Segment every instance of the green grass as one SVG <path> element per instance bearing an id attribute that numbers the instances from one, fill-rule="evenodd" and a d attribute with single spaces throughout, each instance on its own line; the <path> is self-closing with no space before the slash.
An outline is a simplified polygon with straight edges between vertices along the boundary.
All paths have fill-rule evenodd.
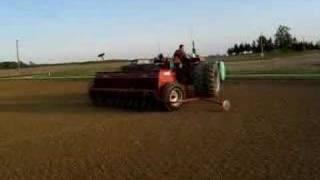
<path id="1" fill-rule="evenodd" d="M 92 69 L 82 69 L 78 70 L 70 70 L 58 72 L 46 73 L 32 75 L 32 77 L 36 78 L 49 77 L 66 77 L 83 76 L 94 76 L 96 72 L 96 70 Z"/>
<path id="2" fill-rule="evenodd" d="M 228 75 L 227 81 L 240 80 L 320 80 L 320 74 L 241 74 L 234 74 L 229 76 Z"/>
<path id="3" fill-rule="evenodd" d="M 36 78 L 55 77 L 67 77 L 86 76 L 93 76 L 98 72 L 111 72 L 119 70 L 121 65 L 116 65 L 118 66 L 115 66 L 107 68 L 103 67 L 83 68 L 73 69 L 61 71 L 36 74 L 32 75 L 32 77 Z"/>
<path id="4" fill-rule="evenodd" d="M 258 55 L 239 56 L 225 57 L 226 59 L 227 74 L 232 76 L 241 75 L 254 75 L 277 74 L 283 75 L 284 74 L 302 74 L 309 75 L 320 74 L 320 51 L 308 51 L 304 52 L 288 52 L 286 53 L 274 52 L 266 54 L 265 58 L 263 59 Z M 126 61 L 116 61 L 112 62 L 99 62 L 76 64 L 76 63 L 61 65 L 56 65 L 24 69 L 23 69 L 21 73 L 16 73 L 16 71 L 0 71 L 2 78 L 8 79 L 12 78 L 39 79 L 43 79 L 76 78 L 74 79 L 93 77 L 96 72 L 111 72 L 120 70 L 120 67 L 129 63 Z M 310 60 L 319 59 L 319 66 L 313 62 L 309 63 Z M 275 66 L 280 60 L 285 65 Z M 302 62 L 306 62 L 304 66 L 295 63 Z"/>
<path id="5" fill-rule="evenodd" d="M 288 58 L 297 56 L 301 56 L 313 54 L 319 54 L 320 52 L 320 50 L 311 50 L 302 52 L 290 51 L 285 51 L 287 52 L 280 51 L 266 52 L 263 58 L 262 56 L 261 58 L 260 54 L 239 55 L 235 56 L 231 56 L 215 57 L 210 57 L 209 60 L 221 60 L 221 59 L 227 62 L 232 62 L 249 61 L 253 61 L 270 60 L 276 58 Z"/>
<path id="6" fill-rule="evenodd" d="M 233 71 L 227 70 L 227 74 L 230 75 L 239 74 L 243 75 L 244 74 L 320 74 L 320 68 L 274 68 L 276 69 L 268 70 L 253 70 L 255 69 L 250 70 L 238 71 Z"/>

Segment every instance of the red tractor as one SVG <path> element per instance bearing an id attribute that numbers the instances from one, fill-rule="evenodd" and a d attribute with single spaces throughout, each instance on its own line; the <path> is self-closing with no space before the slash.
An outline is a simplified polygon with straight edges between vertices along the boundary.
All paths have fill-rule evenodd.
<path id="1" fill-rule="evenodd" d="M 168 111 L 174 111 L 179 109 L 183 103 L 201 99 L 210 99 L 219 104 L 226 110 L 230 109 L 230 105 L 228 101 L 219 102 L 219 96 L 222 86 L 222 82 L 225 78 L 225 73 L 223 61 L 201 61 L 199 56 L 192 58 L 191 56 L 179 67 L 174 67 L 171 60 L 167 59 L 143 60 L 135 60 L 130 65 L 122 67 L 122 71 L 118 72 L 101 72 L 97 73 L 95 78 L 89 89 L 89 95 L 94 105 L 102 105 L 117 106 L 138 109 L 147 109 L 153 107 L 161 107 Z"/>

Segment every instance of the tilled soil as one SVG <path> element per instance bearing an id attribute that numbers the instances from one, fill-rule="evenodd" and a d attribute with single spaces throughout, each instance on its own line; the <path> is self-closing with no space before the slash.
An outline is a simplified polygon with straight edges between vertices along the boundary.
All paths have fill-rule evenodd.
<path id="1" fill-rule="evenodd" d="M 79 81 L 1 81 L 0 86 L 0 179 L 187 179 L 320 179 L 320 81 L 246 81 L 228 82 L 225 86 L 225 97 L 231 100 L 233 107 L 230 112 L 222 112 L 219 106 L 206 102 L 198 102 L 187 104 L 179 111 L 171 113 L 161 112 L 138 112 L 113 108 L 97 108 L 92 106 L 86 96 L 87 82 Z"/>

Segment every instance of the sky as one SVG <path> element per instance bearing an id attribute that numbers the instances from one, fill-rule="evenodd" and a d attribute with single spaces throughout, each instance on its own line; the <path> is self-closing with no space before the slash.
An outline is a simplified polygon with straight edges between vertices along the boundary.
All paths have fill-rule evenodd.
<path id="1" fill-rule="evenodd" d="M 249 0 L 231 0 L 225 1 L 209 0 L 123 0 L 0 0 L 0 61 L 16 60 L 15 41 L 19 39 L 21 59 L 26 62 L 32 61 L 36 63 L 54 63 L 78 61 L 96 60 L 99 53 L 106 52 L 106 59 L 122 58 L 155 57 L 160 51 L 170 57 L 179 44 L 185 44 L 187 51 L 191 50 L 191 42 L 195 39 L 197 48 L 200 54 L 205 55 L 223 53 L 235 43 L 250 42 L 255 39 L 262 33 L 267 36 L 273 36 L 277 28 L 281 24 L 287 25 L 292 28 L 292 32 L 298 39 L 313 40 L 320 40 L 320 0 L 271 0 L 267 1 Z"/>

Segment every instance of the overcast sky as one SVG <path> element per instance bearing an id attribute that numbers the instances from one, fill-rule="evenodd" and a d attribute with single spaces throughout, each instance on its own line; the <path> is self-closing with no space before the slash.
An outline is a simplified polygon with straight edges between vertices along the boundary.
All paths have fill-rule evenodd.
<path id="1" fill-rule="evenodd" d="M 158 45 L 165 55 L 171 55 L 178 45 L 183 43 L 190 49 L 191 40 L 195 39 L 200 53 L 204 55 L 220 53 L 225 53 L 226 49 L 237 42 L 252 42 L 261 32 L 272 37 L 278 25 L 283 24 L 290 26 L 293 32 L 299 39 L 304 38 L 308 40 L 320 40 L 320 0 L 271 0 L 267 1 L 255 0 L 230 0 L 226 1 L 210 0 L 159 0 L 155 1 L 151 0 L 50 0 L 0 0 L 0 61 L 9 60 L 15 60 L 15 40 L 19 39 L 21 43 L 21 55 L 23 61 L 33 61 L 37 63 L 52 63 L 95 59 L 100 52 L 107 52 L 107 58 L 120 58 L 153 57 L 158 53 Z"/>

